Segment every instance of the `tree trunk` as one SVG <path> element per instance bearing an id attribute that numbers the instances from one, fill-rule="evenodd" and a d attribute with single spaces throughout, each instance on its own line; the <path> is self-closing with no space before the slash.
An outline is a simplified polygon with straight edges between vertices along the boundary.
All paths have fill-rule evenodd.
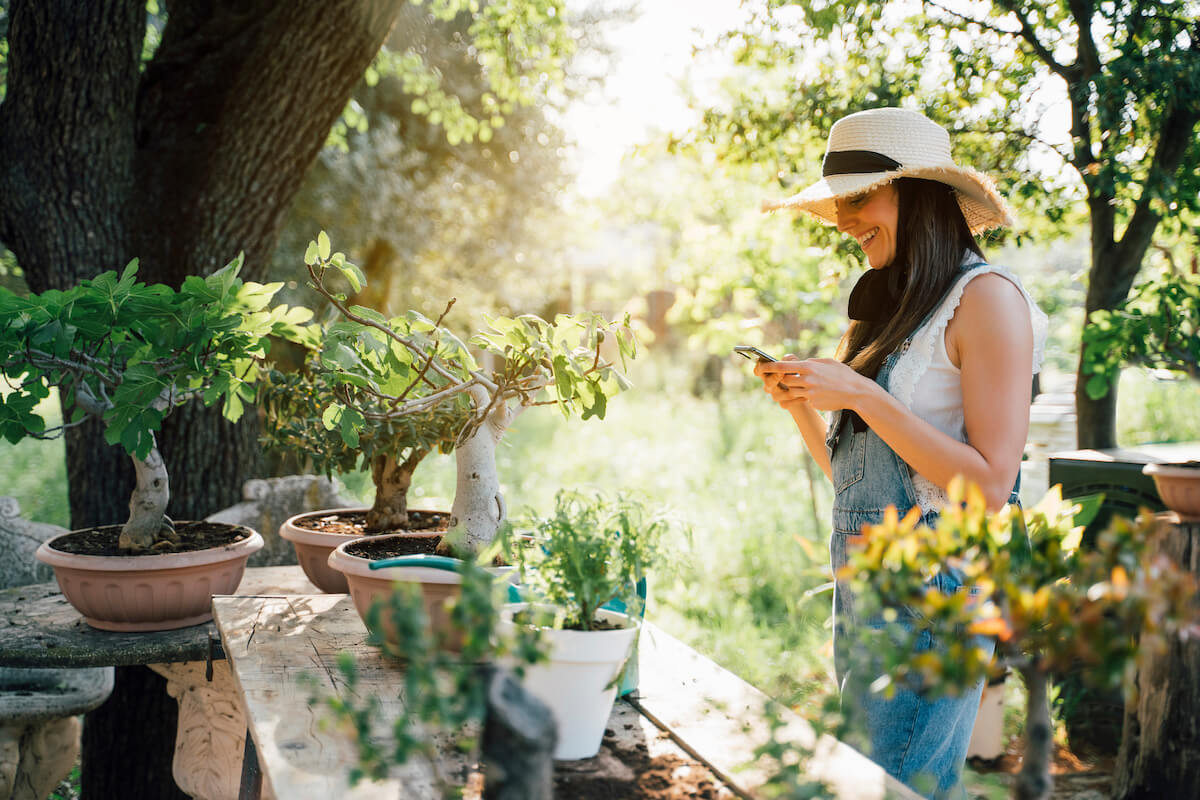
<path id="1" fill-rule="evenodd" d="M 85 716 L 82 739 L 82 764 L 81 797 L 86 798 L 120 798 L 124 800 L 188 800 L 188 796 L 177 787 L 172 772 L 178 709 L 178 703 L 166 693 L 166 680 L 144 666 L 115 667 L 114 689 L 107 702 Z"/>
<path id="2" fill-rule="evenodd" d="M 1089 273 L 1089 285 L 1085 301 L 1085 322 L 1093 311 L 1113 309 L 1126 300 L 1147 248 L 1121 256 L 1112 242 L 1113 224 L 1112 214 L 1097 212 L 1093 205 L 1092 266 Z M 1116 419 L 1118 380 L 1114 378 L 1106 395 L 1095 400 L 1087 395 L 1086 386 L 1089 376 L 1082 372 L 1084 347 L 1081 340 L 1079 365 L 1077 371 L 1075 391 L 1076 398 L 1077 444 L 1078 448 L 1099 449 L 1116 447 Z"/>
<path id="3" fill-rule="evenodd" d="M 1127 707 L 1121 745 L 1114 774 L 1113 798 L 1127 800 L 1175 797 L 1200 797 L 1200 640 L 1193 637 L 1187 641 L 1174 640 L 1165 653 L 1150 656 L 1147 663 L 1142 664 L 1136 678 L 1137 704 Z M 1164 523 L 1163 550 L 1178 564 L 1200 578 L 1200 521 L 1176 525 Z"/>
<path id="4" fill-rule="evenodd" d="M 500 489 L 495 459 L 496 446 L 512 421 L 524 408 L 520 406 L 513 410 L 500 403 L 473 433 L 469 439 L 456 447 L 456 490 L 452 510 L 451 529 L 445 537 L 453 546 L 462 547 L 475 552 L 491 543 L 506 517 L 506 507 Z M 488 402 L 487 391 L 477 386 L 470 389 L 476 408 L 485 408 Z"/>
<path id="5" fill-rule="evenodd" d="M 136 478 L 136 486 L 129 503 L 129 517 L 122 528 L 119 540 L 119 547 L 124 550 L 142 551 L 150 548 L 157 540 L 164 527 L 164 515 L 170 495 L 169 482 L 165 464 L 157 448 L 153 448 L 145 460 L 133 459 Z"/>
<path id="6" fill-rule="evenodd" d="M 407 497 L 416 467 L 429 451 L 415 448 L 403 463 L 398 463 L 393 456 L 377 456 L 372 463 L 372 476 L 375 489 L 374 503 L 367 516 L 366 532 L 374 533 L 408 529 Z"/>
<path id="7" fill-rule="evenodd" d="M 1027 692 L 1026 739 L 1023 765 L 1014 785 L 1014 797 L 1018 800 L 1045 800 L 1050 797 L 1053 785 L 1050 773 L 1050 762 L 1053 744 L 1052 731 L 1047 694 L 1047 675 L 1031 665 L 1020 668 Z"/>

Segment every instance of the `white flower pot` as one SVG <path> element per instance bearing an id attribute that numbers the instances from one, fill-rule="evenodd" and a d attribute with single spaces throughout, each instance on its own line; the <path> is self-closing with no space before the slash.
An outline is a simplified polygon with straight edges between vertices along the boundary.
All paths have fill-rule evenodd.
<path id="1" fill-rule="evenodd" d="M 641 623 L 623 613 L 602 609 L 595 614 L 599 619 L 624 625 L 622 629 L 602 631 L 584 631 L 543 629 L 543 635 L 550 645 L 549 661 L 526 667 L 522 681 L 524 688 L 540 699 L 551 709 L 557 725 L 558 738 L 554 759 L 571 760 L 588 758 L 597 755 L 617 693 L 616 679 L 629 655 Z M 511 634 L 514 628 L 513 615 L 530 607 L 522 603 L 505 605 L 501 611 L 500 632 Z"/>

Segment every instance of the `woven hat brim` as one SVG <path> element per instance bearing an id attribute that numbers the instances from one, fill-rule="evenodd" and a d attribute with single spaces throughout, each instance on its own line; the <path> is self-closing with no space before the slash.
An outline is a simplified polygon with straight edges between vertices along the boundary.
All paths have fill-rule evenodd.
<path id="1" fill-rule="evenodd" d="M 972 233 L 977 235 L 991 229 L 1014 226 L 1014 217 L 1008 205 L 996 190 L 993 182 L 987 176 L 972 169 L 956 166 L 907 167 L 890 172 L 835 175 L 825 177 L 796 194 L 783 200 L 766 202 L 763 206 L 764 211 L 792 208 L 804 211 L 829 224 L 837 224 L 836 200 L 874 189 L 902 177 L 920 178 L 942 182 L 955 188 L 957 200 Z"/>

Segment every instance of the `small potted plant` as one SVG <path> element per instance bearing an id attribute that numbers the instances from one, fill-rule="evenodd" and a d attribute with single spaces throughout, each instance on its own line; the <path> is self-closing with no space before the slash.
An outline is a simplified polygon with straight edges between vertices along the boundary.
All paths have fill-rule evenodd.
<path id="1" fill-rule="evenodd" d="M 623 496 L 610 500 L 602 496 L 563 491 L 557 495 L 553 514 L 533 521 L 529 533 L 533 545 L 518 550 L 518 575 L 534 601 L 507 605 L 501 612 L 501 630 L 525 627 L 539 628 L 548 644 L 548 662 L 526 668 L 523 678 L 525 688 L 552 709 L 558 728 L 558 743 L 553 757 L 564 760 L 588 758 L 598 753 L 604 729 L 616 697 L 618 684 L 639 632 L 642 601 L 636 587 L 654 561 L 667 523 L 664 516 L 648 512 L 640 503 Z M 610 610 L 614 600 L 624 605 L 625 612 Z"/>
<path id="2" fill-rule="evenodd" d="M 635 356 L 635 341 L 627 323 L 612 322 L 594 314 L 557 317 L 552 323 L 531 315 L 489 319 L 489 329 L 473 337 L 469 343 L 493 356 L 497 367 L 486 371 L 477 364 L 467 345 L 441 324 L 446 311 L 435 322 L 413 311 L 391 319 L 374 310 L 348 304 L 347 297 L 331 285 L 331 277 L 341 276 L 355 292 L 363 286 L 363 274 L 340 253 L 333 252 L 324 232 L 310 245 L 305 258 L 311 285 L 342 317 L 327 329 L 318 363 L 319 380 L 329 387 L 331 400 L 320 410 L 321 425 L 341 438 L 343 458 L 385 426 L 404 433 L 400 439 L 378 445 L 454 450 L 458 480 L 448 526 L 437 551 L 444 556 L 478 552 L 493 541 L 507 514 L 495 463 L 495 448 L 513 420 L 529 407 L 553 404 L 566 416 L 604 419 L 608 398 L 627 386 L 616 367 L 601 356 L 601 344 L 609 340 L 622 359 Z M 342 544 L 329 555 L 329 565 L 345 574 L 352 595 L 357 578 L 377 580 L 370 562 L 398 555 L 387 542 L 363 538 Z M 422 580 L 428 574 L 398 566 L 388 571 L 392 578 Z M 445 593 L 444 587 L 431 585 L 430 592 Z M 438 578 L 454 581 L 453 573 Z"/>
<path id="3" fill-rule="evenodd" d="M 1014 505 L 991 514 L 979 489 L 958 479 L 950 487 L 950 499 L 934 529 L 920 524 L 917 510 L 902 518 L 891 509 L 881 525 L 867 526 L 847 565 L 836 577 L 853 591 L 856 616 L 891 620 L 878 628 L 866 627 L 850 646 L 855 684 L 889 695 L 899 687 L 932 694 L 951 693 L 977 685 L 984 677 L 1009 668 L 1021 674 L 1026 688 L 1025 750 L 1022 771 L 1013 785 L 1013 796 L 1025 800 L 1049 798 L 1052 786 L 1050 771 L 1053 738 L 1048 702 L 1049 675 L 1082 665 L 1087 681 L 1100 687 L 1117 686 L 1133 677 L 1132 663 L 1150 657 L 1171 639 L 1189 634 L 1196 581 L 1154 547 L 1156 520 L 1148 512 L 1135 521 L 1117 517 L 1099 536 L 1095 547 L 1080 548 L 1084 528 L 1099 508 L 1100 495 L 1081 501 L 1064 501 L 1057 485 L 1034 507 L 1023 511 Z M 914 653 L 914 645 L 924 633 L 958 630 L 967 635 L 948 636 L 935 648 Z M 941 577 L 950 573 L 962 590 L 943 593 Z M 995 637 L 994 661 L 976 637 Z"/>
<path id="4" fill-rule="evenodd" d="M 1091 398 L 1106 396 L 1123 365 L 1136 365 L 1178 373 L 1200 381 L 1200 276 L 1171 270 L 1135 287 L 1126 301 L 1117 308 L 1092 312 L 1084 331 L 1083 371 L 1090 376 L 1085 388 Z M 1152 476 L 1163 503 L 1186 521 L 1200 520 L 1200 462 L 1145 465 L 1144 473 Z"/>
<path id="5" fill-rule="evenodd" d="M 179 289 L 138 282 L 136 259 L 120 274 L 109 271 L 69 289 L 22 297 L 0 289 L 0 367 L 11 390 L 0 399 L 0 430 L 8 441 L 61 434 L 63 428 L 49 429 L 35 407 L 56 386 L 69 413 L 68 426 L 90 416 L 103 420 L 107 442 L 120 446 L 131 456 L 137 477 L 125 524 L 71 532 L 43 543 L 35 557 L 53 567 L 62 592 L 92 626 L 112 630 L 158 630 L 191 625 L 211 618 L 211 594 L 234 591 L 242 576 L 247 558 L 263 545 L 260 535 L 246 527 L 200 522 L 172 522 L 165 513 L 170 498 L 169 479 L 154 435 L 165 415 L 193 397 L 207 404 L 222 402 L 225 416 L 235 421 L 250 398 L 273 335 L 303 341 L 309 310 L 267 306 L 281 284 L 263 285 L 240 280 L 241 256 L 208 278 L 188 277 Z"/>

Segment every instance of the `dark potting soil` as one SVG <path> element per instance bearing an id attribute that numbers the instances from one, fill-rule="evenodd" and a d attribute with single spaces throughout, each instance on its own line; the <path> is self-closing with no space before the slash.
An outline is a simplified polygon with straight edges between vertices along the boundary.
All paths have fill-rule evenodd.
<path id="1" fill-rule="evenodd" d="M 591 631 L 608 631 L 624 629 L 625 626 L 606 620 L 595 618 L 592 621 Z M 539 621 L 537 616 L 526 610 L 515 613 L 512 618 L 513 622 L 519 625 L 536 625 Z M 577 625 L 564 625 L 563 630 L 570 630 L 583 631 L 584 629 Z"/>
<path id="2" fill-rule="evenodd" d="M 667 754 L 651 758 L 645 742 L 639 742 L 631 749 L 617 748 L 612 731 L 605 730 L 604 745 L 633 775 L 628 778 L 595 772 L 592 759 L 576 762 L 560 762 L 555 765 L 554 797 L 576 800 L 716 800 L 732 796 L 727 790 L 722 793 L 722 786 L 709 769 L 699 762 Z"/>
<path id="3" fill-rule="evenodd" d="M 301 518 L 295 524 L 306 529 L 327 533 L 338 533 L 356 538 L 369 535 L 366 529 L 367 511 L 350 511 L 333 513 L 320 516 L 315 515 Z M 448 528 L 451 514 L 418 510 L 409 510 L 409 523 L 404 532 L 442 532 Z M 394 532 L 399 531 L 379 531 L 374 534 Z"/>
<path id="4" fill-rule="evenodd" d="M 117 545 L 122 525 L 103 526 L 71 532 L 54 540 L 53 549 L 63 552 L 81 555 L 136 557 L 195 551 L 222 547 L 243 540 L 251 535 L 251 530 L 243 527 L 232 527 L 228 524 L 203 521 L 174 521 L 174 527 L 180 538 L 178 543 L 164 542 L 154 548 L 136 552 L 120 550 Z"/>
<path id="5" fill-rule="evenodd" d="M 434 554 L 440 541 L 440 537 L 424 536 L 420 537 L 393 537 L 382 539 L 370 537 L 346 545 L 345 552 L 350 555 L 374 561 L 393 557 L 420 554 Z"/>

